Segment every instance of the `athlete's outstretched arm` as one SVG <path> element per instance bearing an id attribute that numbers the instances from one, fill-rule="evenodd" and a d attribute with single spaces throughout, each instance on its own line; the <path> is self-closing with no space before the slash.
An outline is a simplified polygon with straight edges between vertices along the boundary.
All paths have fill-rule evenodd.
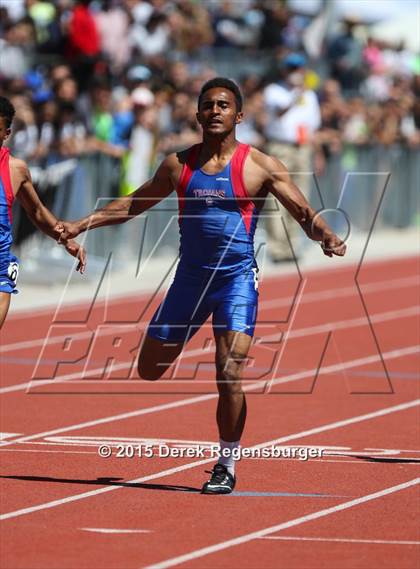
<path id="1" fill-rule="evenodd" d="M 25 162 L 15 158 L 10 159 L 10 172 L 12 185 L 16 198 L 25 210 L 28 216 L 34 224 L 37 227 L 45 234 L 57 241 L 60 237 L 63 230 L 59 228 L 57 219 L 43 204 L 33 186 L 31 176 L 28 168 Z M 62 241 L 62 243 L 68 253 L 80 260 L 76 269 L 83 274 L 86 264 L 86 253 L 83 247 L 76 242 L 71 240 Z"/>
<path id="2" fill-rule="evenodd" d="M 153 177 L 132 193 L 125 197 L 116 199 L 104 207 L 94 212 L 79 220 L 72 222 L 60 222 L 64 230 L 62 238 L 74 237 L 82 232 L 104 226 L 124 223 L 132 218 L 141 214 L 158 203 L 169 195 L 173 190 L 175 186 L 173 178 L 174 164 L 174 154 L 166 158 L 161 164 Z"/>
<path id="3" fill-rule="evenodd" d="M 315 210 L 311 206 L 297 186 L 293 182 L 287 168 L 278 160 L 272 157 L 268 157 L 267 166 L 268 177 L 264 185 L 283 205 L 301 226 L 309 238 L 313 240 L 320 241 L 325 255 L 330 256 L 336 255 L 343 256 L 346 251 L 346 245 L 332 230 L 329 226 Z"/>

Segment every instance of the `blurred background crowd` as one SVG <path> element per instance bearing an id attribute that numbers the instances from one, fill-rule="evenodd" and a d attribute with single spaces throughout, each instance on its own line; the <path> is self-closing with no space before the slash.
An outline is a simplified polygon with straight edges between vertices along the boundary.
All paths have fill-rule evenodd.
<path id="1" fill-rule="evenodd" d="M 200 141 L 200 133 L 195 117 L 197 95 L 203 82 L 216 75 L 227 75 L 240 84 L 245 100 L 245 118 L 238 131 L 238 139 L 266 150 L 272 143 L 311 151 L 307 156 L 320 176 L 334 156 L 349 158 L 348 147 L 404 147 L 415 149 L 420 146 L 420 60 L 416 45 L 418 38 L 408 38 L 408 30 L 398 37 L 375 31 L 383 15 L 383 0 L 370 0 L 370 13 L 340 12 L 340 0 L 0 0 L 0 92 L 11 99 L 16 109 L 13 136 L 9 143 L 15 155 L 42 169 L 61 161 L 100 154 L 118 162 L 118 180 L 111 191 L 123 194 L 134 189 L 148 178 L 163 155 Z M 388 0 L 414 16 L 412 0 L 397 3 Z"/>

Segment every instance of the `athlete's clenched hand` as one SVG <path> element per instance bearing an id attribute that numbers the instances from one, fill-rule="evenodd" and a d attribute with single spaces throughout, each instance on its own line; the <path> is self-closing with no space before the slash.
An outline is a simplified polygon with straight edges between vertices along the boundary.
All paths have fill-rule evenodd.
<path id="1" fill-rule="evenodd" d="M 58 239 L 58 243 L 63 244 L 69 239 L 75 238 L 81 233 L 80 228 L 78 223 L 74 222 L 58 221 L 55 227 L 56 231 L 60 232 Z"/>

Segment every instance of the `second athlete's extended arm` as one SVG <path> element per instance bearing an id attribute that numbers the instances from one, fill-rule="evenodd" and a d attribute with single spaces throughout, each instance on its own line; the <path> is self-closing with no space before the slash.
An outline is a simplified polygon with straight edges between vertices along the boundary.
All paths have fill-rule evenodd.
<path id="1" fill-rule="evenodd" d="M 13 186 L 16 198 L 25 210 L 28 216 L 31 220 L 43 233 L 56 240 L 58 239 L 60 232 L 57 228 L 57 219 L 44 205 L 39 198 L 33 186 L 30 173 L 26 163 L 14 157 L 11 161 L 11 165 L 10 169 L 12 185 Z"/>
<path id="2" fill-rule="evenodd" d="M 25 162 L 16 158 L 12 158 L 10 164 L 10 170 L 12 185 L 16 198 L 25 210 L 28 216 L 34 224 L 37 227 L 45 234 L 58 241 L 61 236 L 62 230 L 58 224 L 57 219 L 52 213 L 41 201 L 33 186 L 31 176 L 28 168 Z M 83 273 L 86 265 L 86 252 L 77 242 L 70 240 L 66 240 L 63 244 L 69 254 L 79 259 L 76 270 Z"/>

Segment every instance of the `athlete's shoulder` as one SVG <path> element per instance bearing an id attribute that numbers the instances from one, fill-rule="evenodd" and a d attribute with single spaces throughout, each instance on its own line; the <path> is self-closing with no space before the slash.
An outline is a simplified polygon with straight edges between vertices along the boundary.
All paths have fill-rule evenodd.
<path id="1" fill-rule="evenodd" d="M 286 167 L 281 161 L 274 157 L 269 155 L 254 147 L 251 147 L 249 154 L 249 158 L 245 165 L 245 177 L 248 187 L 269 188 L 279 180 L 286 181 L 290 178 Z"/>
<path id="2" fill-rule="evenodd" d="M 11 172 L 23 174 L 29 174 L 29 168 L 27 164 L 24 160 L 17 158 L 10 154 L 9 157 L 9 167 L 11 171 Z"/>
<path id="3" fill-rule="evenodd" d="M 21 188 L 28 184 L 32 183 L 31 175 L 27 163 L 23 160 L 10 155 L 9 162 L 9 168 L 12 187 L 13 192 L 16 196 L 21 189 Z"/>
<path id="4" fill-rule="evenodd" d="M 187 162 L 191 151 L 194 147 L 190 147 L 190 148 L 169 154 L 162 161 L 155 175 L 155 179 L 160 179 L 162 178 L 171 180 L 172 187 L 176 187 L 179 182 L 184 166 Z"/>
<path id="5" fill-rule="evenodd" d="M 184 165 L 191 156 L 198 153 L 200 149 L 201 143 L 199 143 L 191 146 L 176 153 L 177 160 L 178 160 L 181 165 Z"/>
<path id="6" fill-rule="evenodd" d="M 255 166 L 263 169 L 270 172 L 274 169 L 287 171 L 286 167 L 279 159 L 267 154 L 256 148 L 251 146 L 249 154 L 250 159 Z"/>
<path id="7" fill-rule="evenodd" d="M 182 167 L 187 161 L 192 151 L 196 149 L 198 145 L 194 145 L 190 147 L 170 154 L 165 157 L 161 164 L 162 167 L 167 168 L 171 170 L 176 170 Z"/>
<path id="8" fill-rule="evenodd" d="M 178 176 L 181 169 L 178 162 L 177 158 L 176 153 L 171 153 L 164 158 L 159 165 L 154 175 L 154 180 L 161 183 L 163 179 L 172 180 L 173 185 L 174 181 Z"/>

